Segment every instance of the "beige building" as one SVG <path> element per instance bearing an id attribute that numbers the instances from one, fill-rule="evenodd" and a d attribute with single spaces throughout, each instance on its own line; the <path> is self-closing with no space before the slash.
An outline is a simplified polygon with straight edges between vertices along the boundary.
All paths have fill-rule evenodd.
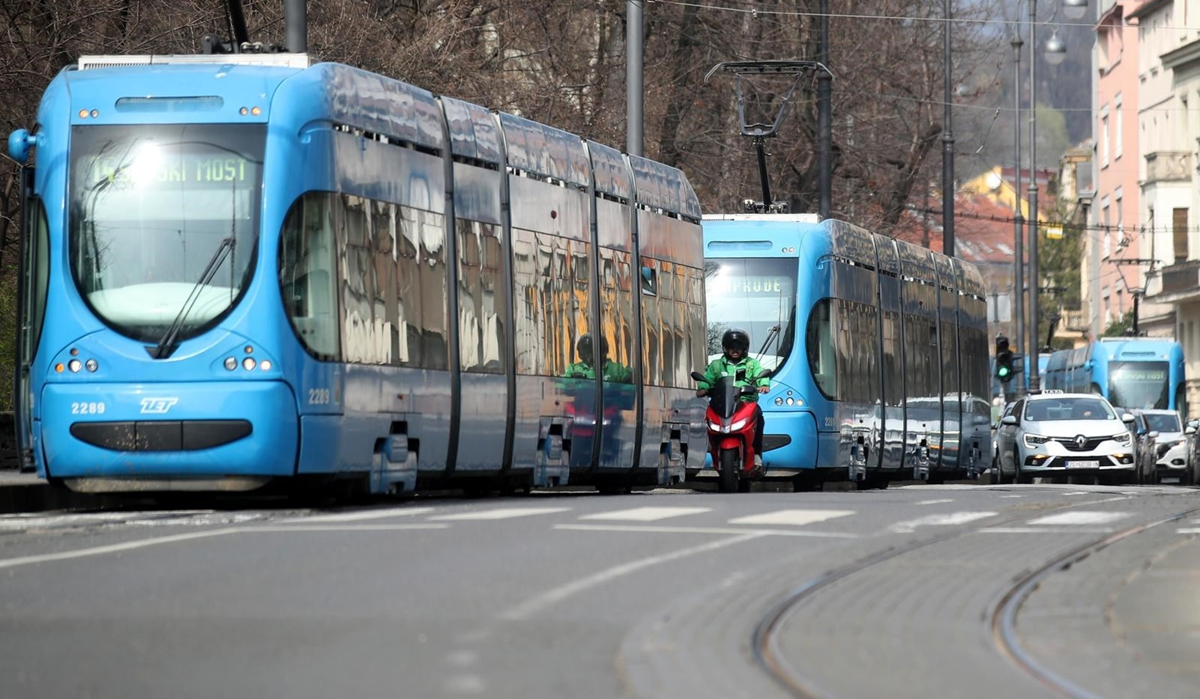
<path id="1" fill-rule="evenodd" d="M 1169 308 L 1163 315 L 1185 352 L 1189 400 L 1194 417 L 1200 404 L 1200 233 L 1197 229 L 1200 207 L 1200 175 L 1195 168 L 1200 162 L 1200 29 L 1200 0 L 1150 0 L 1132 15 L 1139 27 L 1139 77 L 1143 95 L 1139 108 L 1139 135 L 1144 154 L 1141 165 L 1142 219 L 1150 241 L 1148 255 L 1156 261 L 1148 286 L 1148 300 Z"/>

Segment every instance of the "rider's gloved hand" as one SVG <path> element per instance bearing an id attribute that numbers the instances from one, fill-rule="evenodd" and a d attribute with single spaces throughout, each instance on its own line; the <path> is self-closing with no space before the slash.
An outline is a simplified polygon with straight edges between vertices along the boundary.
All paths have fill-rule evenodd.
<path id="1" fill-rule="evenodd" d="M 702 397 L 706 395 L 708 390 L 704 389 L 698 389 L 696 393 L 697 397 Z"/>
<path id="2" fill-rule="evenodd" d="M 761 386 L 759 387 L 758 388 L 758 393 L 762 394 L 766 394 L 769 390 L 769 386 Z"/>

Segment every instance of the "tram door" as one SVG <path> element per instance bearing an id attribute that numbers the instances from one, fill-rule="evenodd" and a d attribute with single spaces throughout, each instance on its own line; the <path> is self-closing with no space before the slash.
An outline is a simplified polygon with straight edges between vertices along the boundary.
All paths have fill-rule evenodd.
<path id="1" fill-rule="evenodd" d="M 48 253 L 48 230 L 44 207 L 34 195 L 34 167 L 21 167 L 21 199 L 20 274 L 18 280 L 18 336 L 14 383 L 14 408 L 18 461 L 21 470 L 31 470 L 35 467 L 32 432 L 32 414 L 34 403 L 31 381 L 31 365 L 36 352 L 44 311 L 49 268 Z"/>

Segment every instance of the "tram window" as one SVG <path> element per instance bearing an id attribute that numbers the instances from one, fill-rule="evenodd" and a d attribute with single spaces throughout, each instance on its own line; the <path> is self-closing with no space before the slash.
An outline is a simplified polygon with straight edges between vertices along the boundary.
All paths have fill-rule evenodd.
<path id="1" fill-rule="evenodd" d="M 538 326 L 541 316 L 541 296 L 538 289 L 538 261 L 541 256 L 537 243 L 536 234 L 531 231 L 512 228 L 514 269 L 514 330 L 517 372 L 524 375 L 537 374 L 537 360 L 541 353 L 541 345 L 545 338 Z"/>
<path id="2" fill-rule="evenodd" d="M 641 285 L 642 293 L 646 295 L 653 296 L 657 296 L 657 271 L 652 268 L 643 266 L 641 269 Z"/>
<path id="3" fill-rule="evenodd" d="M 420 267 L 420 242 L 412 211 L 400 206 L 398 217 L 396 292 L 398 303 L 398 361 L 404 366 L 421 366 L 422 354 L 421 332 L 422 322 Z"/>
<path id="4" fill-rule="evenodd" d="M 419 210 L 413 210 L 420 233 L 420 275 L 422 319 L 422 356 L 421 367 L 429 369 L 448 369 L 448 336 L 447 275 L 444 218 L 441 214 Z"/>
<path id="5" fill-rule="evenodd" d="M 460 330 L 460 366 L 464 371 L 483 373 L 503 373 L 505 369 L 505 333 L 503 313 L 507 303 L 507 295 L 500 279 L 501 246 L 498 236 L 498 226 L 459 218 L 456 225 L 459 247 L 459 289 L 458 322 Z"/>
<path id="6" fill-rule="evenodd" d="M 818 388 L 825 397 L 831 400 L 838 400 L 834 342 L 831 320 L 831 299 L 823 299 L 814 306 L 809 318 L 807 333 L 807 349 L 809 366 Z"/>
<path id="7" fill-rule="evenodd" d="M 306 350 L 318 359 L 335 360 L 339 358 L 339 324 L 336 317 L 336 273 L 334 267 L 334 224 L 336 195 L 313 192 L 304 195 L 294 203 L 282 226 L 279 259 L 279 275 L 284 306 L 293 328 Z"/>

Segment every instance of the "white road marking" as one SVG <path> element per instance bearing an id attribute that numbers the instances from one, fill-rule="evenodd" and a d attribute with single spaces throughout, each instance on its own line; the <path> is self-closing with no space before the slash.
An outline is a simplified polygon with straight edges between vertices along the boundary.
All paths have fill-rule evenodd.
<path id="1" fill-rule="evenodd" d="M 780 536 L 822 538 L 860 538 L 855 534 L 836 532 L 821 532 L 773 529 L 750 529 L 726 527 L 685 527 L 642 525 L 599 525 L 577 524 L 558 524 L 553 529 L 580 531 L 615 532 L 702 534 L 723 534 L 727 535 L 752 533 L 768 536 Z"/>
<path id="2" fill-rule="evenodd" d="M 471 674 L 463 674 L 450 677 L 443 681 L 443 687 L 446 692 L 457 694 L 476 695 L 484 694 L 486 690 L 486 685 L 482 678 L 477 675 Z"/>
<path id="3" fill-rule="evenodd" d="M 1107 524 L 1128 517 L 1131 513 L 1123 512 L 1078 511 L 1060 513 L 1029 520 L 1027 525 L 1096 525 Z"/>
<path id="4" fill-rule="evenodd" d="M 1003 495 L 999 497 L 1002 499 L 1015 499 L 1024 497 L 1025 496 L 1012 494 L 1013 495 Z"/>
<path id="5" fill-rule="evenodd" d="M 780 525 L 801 526 L 855 514 L 855 511 L 833 510 L 805 510 L 793 509 L 736 518 L 728 520 L 728 524 L 769 525 Z"/>
<path id="6" fill-rule="evenodd" d="M 922 505 L 920 506 L 938 504 L 951 503 L 955 501 L 951 499 L 934 499 L 932 500 L 928 500 L 917 502 L 916 505 Z"/>
<path id="7" fill-rule="evenodd" d="M 651 566 L 749 541 L 764 536 L 756 532 L 750 532 L 742 535 L 715 541 L 693 547 L 678 550 L 665 554 L 645 558 L 618 565 L 552 589 L 531 598 L 500 614 L 501 619 L 511 621 L 519 621 L 527 619 L 539 611 L 558 603 L 574 595 L 618 578 Z"/>
<path id="8" fill-rule="evenodd" d="M 1200 534 L 1200 528 L 1181 528 L 1176 530 L 1178 534 Z"/>
<path id="9" fill-rule="evenodd" d="M 160 537 L 49 554 L 35 555 L 5 559 L 0 559 L 0 569 L 16 567 L 29 564 L 58 561 L 127 551 L 159 545 L 237 533 L 271 533 L 326 532 L 332 533 L 394 531 L 409 530 L 437 530 L 448 529 L 451 525 L 441 524 L 368 524 L 362 525 L 308 526 L 299 525 L 281 526 L 234 527 Z"/>
<path id="10" fill-rule="evenodd" d="M 695 507 L 641 507 L 629 509 L 582 516 L 580 520 L 604 520 L 641 521 L 645 522 L 656 521 L 669 518 L 709 512 L 711 508 Z"/>
<path id="11" fill-rule="evenodd" d="M 393 517 L 412 516 L 423 514 L 434 511 L 434 508 L 426 507 L 408 507 L 406 508 L 398 508 L 376 509 L 343 513 L 291 518 L 280 520 L 281 524 L 297 523 L 312 524 L 331 522 L 346 522 Z"/>
<path id="12" fill-rule="evenodd" d="M 932 515 L 894 524 L 889 527 L 889 531 L 896 533 L 911 533 L 917 528 L 923 526 L 950 526 L 964 524 L 977 520 L 995 516 L 997 512 L 959 512 L 955 513 Z"/>
<path id="13" fill-rule="evenodd" d="M 0 560 L 0 569 L 36 563 L 58 561 L 133 550 L 158 545 L 198 539 L 215 537 L 238 532 L 243 530 L 239 528 L 228 528 L 146 539 L 118 544 L 108 545 L 48 554 L 34 555 Z"/>
<path id="14" fill-rule="evenodd" d="M 1019 534 L 1034 533 L 1038 534 L 1055 533 L 1067 534 L 1086 533 L 1109 533 L 1115 530 L 1111 528 L 1101 527 L 1046 527 L 994 527 L 981 529 L 980 532 L 985 533 L 1008 533 Z"/>
<path id="15" fill-rule="evenodd" d="M 430 520 L 449 521 L 482 521 L 499 520 L 546 514 L 550 514 L 568 511 L 572 508 L 501 508 L 496 509 L 437 516 L 429 518 Z"/>

